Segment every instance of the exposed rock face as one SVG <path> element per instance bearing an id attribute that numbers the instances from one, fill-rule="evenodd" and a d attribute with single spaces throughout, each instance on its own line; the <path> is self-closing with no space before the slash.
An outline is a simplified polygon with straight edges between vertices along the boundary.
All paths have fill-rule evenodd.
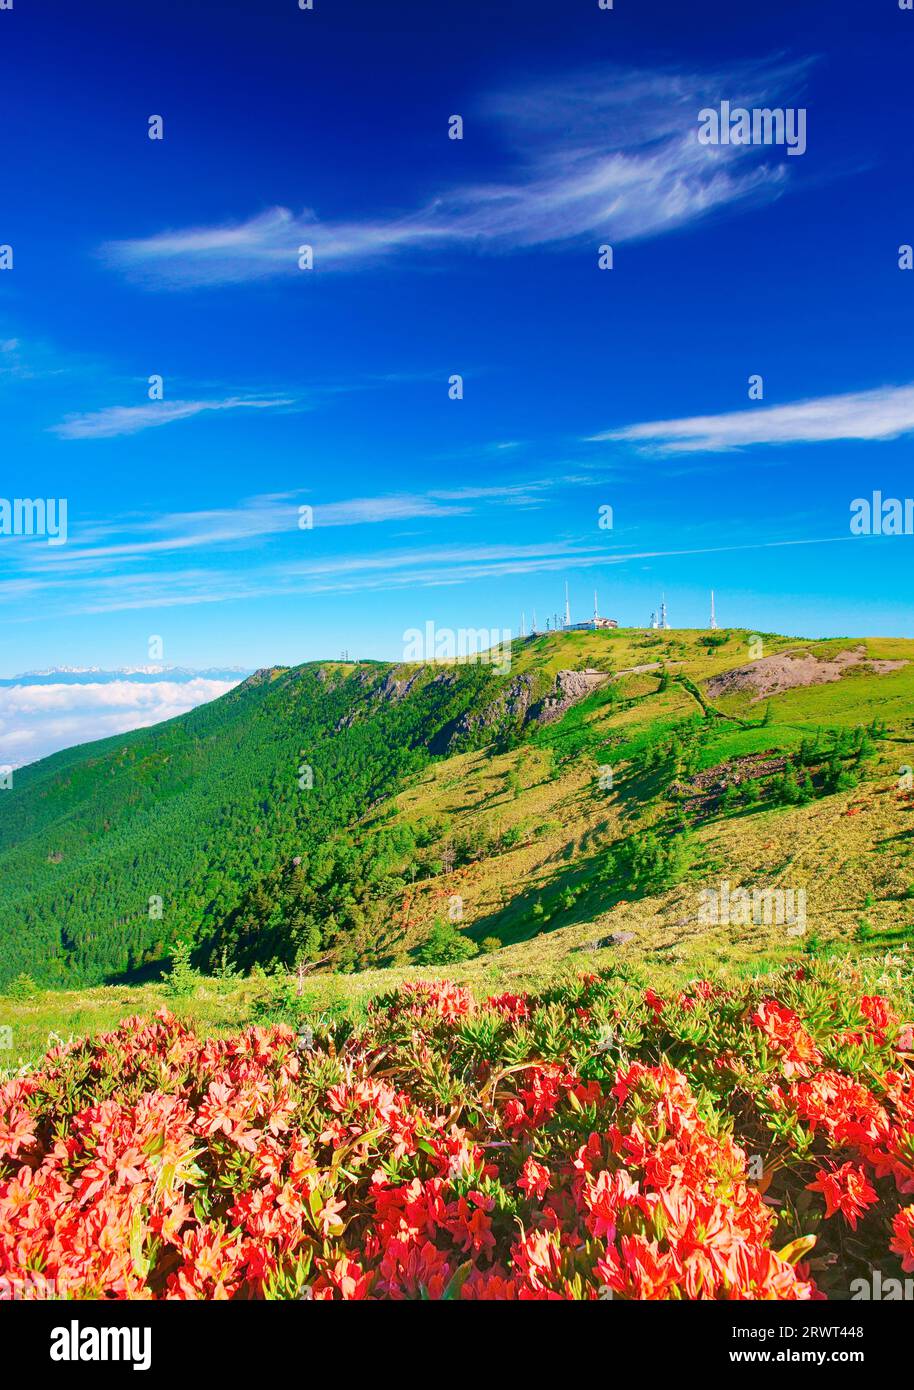
<path id="1" fill-rule="evenodd" d="M 491 733 L 492 740 L 511 730 L 519 730 L 529 723 L 549 723 L 558 719 L 572 706 L 610 679 L 606 672 L 594 670 L 576 671 L 567 670 L 558 672 L 551 688 L 545 695 L 541 694 L 543 681 L 530 672 L 515 676 L 485 706 L 469 709 L 442 730 L 428 745 L 434 753 L 450 752 L 474 736 Z M 424 666 L 407 675 L 398 674 L 403 668 L 392 669 L 368 694 L 369 701 L 403 701 L 421 684 L 452 685 L 459 679 L 459 672 L 453 668 L 439 669 L 429 681 L 428 667 Z M 348 728 L 360 715 L 359 711 L 350 711 L 340 719 L 336 729 Z M 366 682 L 361 672 L 357 678 L 362 685 Z"/>
<path id="2" fill-rule="evenodd" d="M 530 723 L 545 724 L 560 718 L 568 709 L 611 678 L 605 672 L 593 670 L 577 671 L 568 670 L 558 672 L 552 687 L 546 694 L 536 698 L 536 678 L 530 672 L 515 677 L 501 694 L 483 709 L 466 712 L 448 731 L 448 745 L 452 748 L 462 737 L 491 729 L 494 737 L 498 731 L 513 728 L 518 730 Z"/>
<path id="3" fill-rule="evenodd" d="M 553 689 L 533 710 L 530 717 L 540 724 L 550 723 L 561 717 L 570 707 L 586 697 L 610 679 L 605 672 L 593 670 L 576 671 L 564 670 L 558 672 Z"/>
<path id="4" fill-rule="evenodd" d="M 753 691 L 752 703 L 793 688 L 837 681 L 857 666 L 878 674 L 885 674 L 900 669 L 909 663 L 904 660 L 890 660 L 868 659 L 865 647 L 839 652 L 833 659 L 821 660 L 807 650 L 775 654 L 723 673 L 708 681 L 706 689 L 710 698 Z"/>
<path id="5" fill-rule="evenodd" d="M 389 669 L 385 677 L 378 682 L 378 669 L 370 667 L 360 670 L 354 678 L 363 691 L 368 686 L 366 707 L 353 709 L 341 717 L 336 726 L 337 731 L 351 726 L 366 713 L 366 709 L 383 702 L 397 703 L 408 697 L 419 686 L 452 685 L 458 678 L 457 673 L 450 669 L 441 670 L 429 679 L 427 666 L 423 666 L 406 676 L 397 676 L 402 667 Z"/>
<path id="6" fill-rule="evenodd" d="M 534 681 L 528 673 L 515 678 L 501 695 L 482 710 L 467 712 L 457 720 L 450 731 L 450 739 L 452 743 L 461 737 L 487 729 L 495 729 L 509 723 L 520 726 L 526 723 L 533 696 Z"/>
<path id="7" fill-rule="evenodd" d="M 243 681 L 230 693 L 239 694 L 248 689 L 270 683 L 277 675 L 285 673 L 289 668 L 281 667 L 259 668 Z"/>
<path id="8" fill-rule="evenodd" d="M 420 678 L 421 672 L 417 672 L 409 678 L 398 679 L 392 671 L 381 686 L 378 692 L 378 696 L 382 700 L 400 701 L 408 695 Z"/>

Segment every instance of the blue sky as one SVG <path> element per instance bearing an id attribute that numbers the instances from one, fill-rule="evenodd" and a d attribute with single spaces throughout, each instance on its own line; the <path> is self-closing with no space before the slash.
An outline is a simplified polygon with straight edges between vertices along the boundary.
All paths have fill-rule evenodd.
<path id="1" fill-rule="evenodd" d="M 518 627 L 521 610 L 558 611 L 567 577 L 576 617 L 587 615 L 597 586 L 602 610 L 625 624 L 644 624 L 665 591 L 673 626 L 704 626 L 713 586 L 721 623 L 796 634 L 912 634 L 912 537 L 850 537 L 849 503 L 860 495 L 910 496 L 914 395 L 911 337 L 914 273 L 898 270 L 898 245 L 914 241 L 910 79 L 914 16 L 890 4 L 767 4 L 735 20 L 732 3 L 545 3 L 383 4 L 260 0 L 256 7 L 164 2 L 150 9 L 17 3 L 0 16 L 4 57 L 2 243 L 14 246 L 14 270 L 0 273 L 1 496 L 67 498 L 68 544 L 16 537 L 0 539 L 1 675 L 57 664 L 142 665 L 157 635 L 167 664 L 249 667 L 335 655 L 398 658 L 410 626 Z M 808 149 L 699 146 L 698 112 L 719 103 L 806 108 Z M 764 377 L 764 401 L 748 400 L 748 377 Z M 297 267 L 301 243 L 314 245 L 314 270 Z M 146 138 L 151 114 L 164 117 L 164 140 Z M 602 243 L 614 246 L 614 270 L 597 269 Z M 450 115 L 463 115 L 464 139 L 447 139 Z M 464 399 L 448 399 L 448 377 L 464 376 Z M 164 377 L 164 399 L 147 399 L 150 375 Z M 599 506 L 613 507 L 614 530 L 598 529 Z M 313 530 L 297 526 L 303 504 L 314 507 Z"/>

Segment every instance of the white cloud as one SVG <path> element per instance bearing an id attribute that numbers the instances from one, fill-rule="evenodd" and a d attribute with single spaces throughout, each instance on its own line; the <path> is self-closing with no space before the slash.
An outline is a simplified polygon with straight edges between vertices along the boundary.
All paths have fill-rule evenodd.
<path id="1" fill-rule="evenodd" d="M 660 234 L 698 220 L 716 209 L 776 197 L 786 183 L 787 167 L 753 146 L 703 146 L 697 141 L 697 115 L 706 102 L 725 96 L 747 104 L 771 99 L 785 87 L 795 93 L 806 72 L 805 63 L 733 71 L 705 76 L 608 68 L 498 96 L 486 102 L 478 119 L 496 122 L 512 154 L 512 169 L 503 181 L 456 187 L 404 215 L 341 219 L 276 206 L 233 224 L 169 230 L 148 237 L 107 243 L 102 253 L 110 263 L 142 281 L 179 287 L 223 283 L 297 273 L 299 246 L 313 246 L 315 268 L 354 268 L 402 251 L 456 245 L 494 251 L 561 244 L 585 236 L 619 242 Z"/>
<path id="2" fill-rule="evenodd" d="M 148 726 L 175 717 L 232 689 L 239 682 L 197 677 L 187 681 L 135 682 L 128 679 L 103 683 L 27 685 L 0 688 L 0 765 L 22 766 L 60 749 Z"/>
<path id="3" fill-rule="evenodd" d="M 241 408 L 268 408 L 293 404 L 292 400 L 272 399 L 251 399 L 232 397 L 220 400 L 174 401 L 151 402 L 131 407 L 109 407 L 93 412 L 68 416 L 64 421 L 53 427 L 52 432 L 65 439 L 109 438 L 134 434 L 146 429 L 189 418 L 210 411 L 220 411 Z"/>
<path id="4" fill-rule="evenodd" d="M 914 384 L 806 400 L 785 406 L 748 406 L 739 412 L 641 423 L 591 436 L 592 441 L 618 441 L 642 444 L 664 453 L 716 452 L 761 444 L 771 445 L 852 440 L 891 440 L 914 431 Z"/>
<path id="5" fill-rule="evenodd" d="M 240 580 L 236 571 L 214 570 L 174 577 L 150 573 L 95 584 L 91 596 L 77 602 L 70 611 L 82 614 L 218 603 L 233 600 L 284 597 L 306 594 L 336 594 L 458 585 L 482 579 L 619 565 L 640 560 L 767 549 L 785 546 L 851 542 L 856 538 L 843 536 L 663 550 L 611 551 L 604 546 L 561 542 L 525 545 L 428 547 L 420 550 L 392 550 L 330 557 L 326 559 L 261 569 Z"/>
<path id="6" fill-rule="evenodd" d="M 299 534 L 300 508 L 305 492 L 250 498 L 239 506 L 163 515 L 149 519 L 114 523 L 92 529 L 92 539 L 97 542 L 132 530 L 135 538 L 104 544 L 75 545 L 30 552 L 23 562 L 32 572 L 53 573 L 76 572 L 108 567 L 116 562 L 144 556 L 200 549 L 208 546 L 244 544 L 264 537 Z M 533 479 L 522 483 L 410 493 L 397 493 L 313 503 L 314 530 L 420 519 L 449 519 L 473 513 L 475 504 L 520 505 L 554 486 L 555 479 Z"/>

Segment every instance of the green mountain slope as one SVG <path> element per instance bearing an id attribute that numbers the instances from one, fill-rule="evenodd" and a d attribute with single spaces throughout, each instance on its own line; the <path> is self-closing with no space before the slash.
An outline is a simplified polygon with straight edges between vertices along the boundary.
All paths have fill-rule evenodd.
<path id="1" fill-rule="evenodd" d="M 223 698 L 164 724 L 61 753 L 19 772 L 0 800 L 0 981 L 25 971 L 47 982 L 94 983 L 164 954 L 169 942 L 186 935 L 202 936 L 236 904 L 246 886 L 278 861 L 322 843 L 429 759 L 429 737 L 461 717 L 489 676 L 481 667 L 442 682 L 431 669 L 419 673 L 405 701 L 383 666 L 343 667 L 325 664 L 257 674 Z"/>
<path id="2" fill-rule="evenodd" d="M 189 940 L 205 965 L 309 961 L 344 969 L 409 963 L 434 929 L 491 947 L 563 939 L 569 949 L 612 927 L 656 950 L 697 937 L 695 899 L 701 885 L 721 879 L 809 886 L 814 932 L 856 931 L 863 911 L 877 930 L 903 933 L 912 916 L 904 895 L 914 872 L 904 766 L 914 762 L 914 642 L 897 640 L 806 642 L 746 634 L 623 631 L 544 635 L 514 644 L 509 674 L 485 665 L 318 664 L 259 673 L 220 700 L 157 727 L 61 753 L 16 774 L 14 789 L 0 794 L 0 986 L 23 971 L 46 984 L 92 985 L 166 958 L 177 939 Z"/>

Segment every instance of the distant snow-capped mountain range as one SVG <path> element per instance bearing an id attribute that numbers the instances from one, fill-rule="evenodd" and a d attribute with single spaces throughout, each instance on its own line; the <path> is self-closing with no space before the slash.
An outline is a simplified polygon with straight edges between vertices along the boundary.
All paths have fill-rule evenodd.
<path id="1" fill-rule="evenodd" d="M 43 670 L 32 670 L 8 677 L 0 677 L 0 687 L 24 686 L 40 684 L 104 684 L 126 680 L 141 683 L 166 682 L 184 683 L 200 679 L 236 682 L 251 674 L 251 668 L 230 667 L 191 668 L 180 666 L 149 665 L 107 669 L 96 666 L 82 667 L 64 665 Z"/>

